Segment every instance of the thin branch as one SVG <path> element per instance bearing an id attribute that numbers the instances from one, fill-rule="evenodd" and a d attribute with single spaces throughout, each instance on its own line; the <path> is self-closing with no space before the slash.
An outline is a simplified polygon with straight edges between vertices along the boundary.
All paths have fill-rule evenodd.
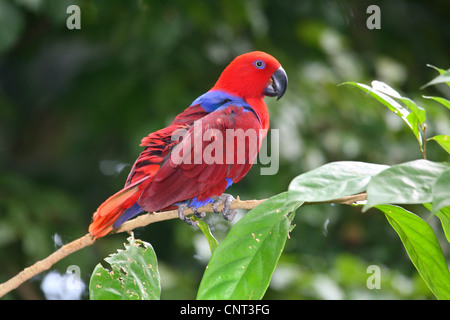
<path id="1" fill-rule="evenodd" d="M 31 266 L 26 268 L 14 277 L 0 285 L 0 297 L 15 289 L 28 280 L 38 274 L 51 268 L 56 263 L 71 254 L 95 243 L 95 239 L 89 234 L 87 234 L 65 245 L 44 259 L 37 262 Z M 134 219 L 126 222 L 119 228 L 111 232 L 111 234 L 115 233 L 128 232 L 138 227 L 142 227 L 152 223 L 178 218 L 178 210 L 171 210 L 162 212 L 152 213 L 141 215 Z M 359 194 L 323 202 L 304 202 L 302 206 L 324 203 L 351 204 L 360 201 L 366 200 L 366 193 Z M 248 210 L 252 209 L 268 199 L 243 201 L 238 198 L 231 204 L 231 209 L 244 209 Z M 208 212 L 213 212 L 211 203 L 204 207 L 198 210 Z M 193 214 L 192 209 L 186 209 L 183 215 L 188 215 Z M 221 210 L 220 206 L 218 209 Z"/>
<path id="2" fill-rule="evenodd" d="M 85 247 L 92 245 L 95 241 L 90 234 L 86 234 L 86 235 L 71 242 L 63 246 L 59 249 L 44 259 L 37 262 L 31 266 L 26 268 L 14 277 L 0 285 L 0 297 L 13 290 L 34 276 L 46 270 L 47 270 L 57 262 L 61 260 L 65 257 Z"/>
<path id="3" fill-rule="evenodd" d="M 126 222 L 118 228 L 112 231 L 112 233 L 128 232 L 138 227 L 142 227 L 152 223 L 178 218 L 178 210 L 171 210 L 169 211 L 159 212 L 143 214 L 132 220 Z M 238 196 L 237 199 L 231 203 L 231 209 L 241 209 L 250 210 L 254 208 L 261 203 L 268 199 L 256 200 L 250 200 L 242 201 Z M 204 212 L 213 212 L 212 204 L 208 204 L 197 211 Z M 187 209 L 183 212 L 185 216 L 190 215 L 194 213 L 191 209 Z M 218 207 L 218 211 L 223 210 L 223 204 Z"/>

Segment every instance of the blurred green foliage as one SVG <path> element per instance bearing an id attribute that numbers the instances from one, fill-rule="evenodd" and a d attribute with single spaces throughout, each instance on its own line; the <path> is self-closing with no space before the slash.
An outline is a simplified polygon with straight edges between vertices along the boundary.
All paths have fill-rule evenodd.
<path id="1" fill-rule="evenodd" d="M 348 0 L 304 1 L 233 0 L 207 1 L 29 0 L 0 0 L 0 283 L 6 280 L 37 260 L 45 257 L 61 245 L 85 234 L 93 211 L 103 200 L 122 187 L 131 165 L 140 152 L 139 142 L 142 137 L 166 124 L 196 98 L 211 87 L 221 71 L 234 56 L 250 50 L 262 50 L 275 55 L 289 75 L 289 89 L 280 102 L 266 99 L 271 113 L 271 127 L 280 129 L 280 170 L 276 176 L 261 176 L 257 167 L 240 183 L 229 189 L 243 199 L 263 198 L 285 191 L 293 177 L 331 161 L 351 160 L 392 165 L 421 157 L 415 141 L 400 120 L 372 99 L 351 88 L 336 85 L 346 81 L 370 82 L 374 78 L 395 87 L 427 109 L 427 135 L 449 134 L 450 118 L 446 109 L 421 95 L 450 97 L 443 85 L 418 89 L 437 75 L 426 64 L 448 69 L 450 46 L 450 5 L 447 0 L 352 1 Z M 301 209 L 295 217 L 295 226 L 265 297 L 274 299 L 373 298 L 434 298 L 415 271 L 394 231 L 388 226 L 382 214 L 374 209 L 362 214 L 358 207 L 318 205 Z M 158 257 L 163 298 L 194 298 L 206 263 L 208 246 L 199 230 L 193 230 L 179 221 L 167 221 L 135 231 L 136 237 L 151 243 Z M 54 268 L 62 273 L 72 264 L 80 267 L 82 280 L 87 284 L 95 264 L 124 244 L 126 235 L 113 235 L 59 262 Z M 6 297 L 20 299 L 45 298 L 39 286 L 44 275 L 40 275 Z M 367 7 L 375 3 L 381 8 L 381 30 L 370 30 L 366 27 Z M 379 265 L 382 273 L 381 290 L 369 290 L 366 286 L 368 265 Z M 81 30 L 68 30 L 66 7 L 75 3 L 81 7 Z M 229 228 L 229 224 L 209 215 L 208 220 L 219 242 Z M 428 143 L 427 157 L 434 161 L 448 160 L 445 152 L 436 144 Z"/>

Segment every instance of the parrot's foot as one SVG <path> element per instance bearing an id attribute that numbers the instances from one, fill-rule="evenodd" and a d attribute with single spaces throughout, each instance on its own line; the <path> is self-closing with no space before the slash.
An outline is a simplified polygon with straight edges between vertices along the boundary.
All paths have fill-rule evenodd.
<path id="1" fill-rule="evenodd" d="M 194 208 L 191 209 L 194 211 L 194 215 L 200 219 L 202 219 L 206 216 L 206 212 L 199 212 Z"/>
<path id="2" fill-rule="evenodd" d="M 237 211 L 236 209 L 231 209 L 231 202 L 235 200 L 235 199 L 232 195 L 224 193 L 220 196 L 213 197 L 211 198 L 215 201 L 214 202 L 212 206 L 213 210 L 215 213 L 219 213 L 218 207 L 223 204 L 225 206 L 224 207 L 221 213 L 224 218 L 228 221 L 232 221 L 236 215 Z"/>
<path id="3" fill-rule="evenodd" d="M 184 210 L 188 208 L 189 207 L 185 204 L 182 204 L 178 206 L 178 213 L 179 219 L 185 222 L 189 225 L 191 226 L 195 225 L 195 221 L 194 223 L 191 219 L 184 215 Z"/>
<path id="4" fill-rule="evenodd" d="M 185 222 L 189 225 L 192 226 L 196 225 L 196 222 L 184 215 L 184 210 L 188 208 L 189 207 L 185 204 L 182 204 L 178 206 L 178 215 L 181 220 Z M 198 212 L 195 208 L 191 208 L 193 211 L 195 216 L 199 218 L 200 219 L 204 218 L 206 215 L 206 213 L 204 212 Z"/>

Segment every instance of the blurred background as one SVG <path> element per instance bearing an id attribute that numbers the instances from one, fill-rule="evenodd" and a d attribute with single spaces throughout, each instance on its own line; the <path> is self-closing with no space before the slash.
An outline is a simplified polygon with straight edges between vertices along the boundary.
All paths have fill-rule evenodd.
<path id="1" fill-rule="evenodd" d="M 61 246 L 87 233 L 92 213 L 102 201 L 121 188 L 134 161 L 141 151 L 140 139 L 167 124 L 196 98 L 211 87 L 223 69 L 238 54 L 261 49 L 276 57 L 288 73 L 289 85 L 286 95 L 279 102 L 266 98 L 271 116 L 271 128 L 280 130 L 280 169 L 276 175 L 262 176 L 257 166 L 238 184 L 228 190 L 244 199 L 261 199 L 285 191 L 295 176 L 331 161 L 353 160 L 392 165 L 421 157 L 416 140 L 407 127 L 383 106 L 354 87 L 337 85 L 346 81 L 356 81 L 368 84 L 375 79 L 385 82 L 427 109 L 427 135 L 449 134 L 450 118 L 447 110 L 435 102 L 423 99 L 422 95 L 450 96 L 441 86 L 418 89 L 438 74 L 427 63 L 447 70 L 450 66 L 450 3 L 446 0 L 351 1 L 347 0 L 302 1 L 236 0 L 209 1 L 27 0 L 0 0 L 0 282 L 5 281 L 36 261 L 45 257 Z M 317 205 L 298 209 L 294 227 L 266 295 L 270 299 L 434 299 L 410 262 L 399 239 L 380 211 L 371 210 L 363 214 L 360 209 L 347 206 Z M 209 256 L 209 250 L 201 232 L 176 219 L 137 229 L 134 237 L 152 243 L 159 260 L 163 299 L 194 299 Z M 5 297 L 11 299 L 88 299 L 87 289 L 92 269 L 104 258 L 122 248 L 128 234 L 120 234 L 107 237 L 59 262 L 50 271 L 37 276 Z M 81 8 L 81 29 L 68 30 L 66 9 L 73 3 Z M 365 12 L 372 3 L 381 9 L 381 29 L 369 30 L 365 24 L 370 15 Z M 212 214 L 207 219 L 219 241 L 226 235 L 231 225 Z M 368 290 L 365 282 L 371 274 L 366 272 L 370 265 L 380 266 L 381 289 Z M 64 273 L 77 269 L 82 281 L 75 293 L 66 287 Z M 435 161 L 448 161 L 445 153 L 431 141 L 427 146 L 428 158 Z M 427 219 L 427 214 L 420 207 L 407 207 Z M 430 219 L 430 224 L 438 227 L 438 219 Z M 438 239 L 442 238 L 441 228 L 436 228 Z M 447 259 L 449 245 L 442 246 Z"/>

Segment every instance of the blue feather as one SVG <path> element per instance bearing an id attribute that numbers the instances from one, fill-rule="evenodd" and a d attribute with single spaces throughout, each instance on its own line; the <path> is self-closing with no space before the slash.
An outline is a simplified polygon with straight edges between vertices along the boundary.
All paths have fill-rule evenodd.
<path id="1" fill-rule="evenodd" d="M 202 201 L 197 200 L 197 197 L 178 203 L 174 204 L 177 205 L 186 204 L 189 208 L 193 208 L 197 209 L 206 205 L 210 203 L 214 202 L 214 200 L 210 198 L 204 199 L 206 200 L 200 200 Z M 231 178 L 227 178 L 227 184 L 226 188 L 227 188 L 233 184 Z"/>
<path id="2" fill-rule="evenodd" d="M 135 204 L 122 213 L 120 217 L 114 222 L 113 227 L 115 229 L 122 225 L 124 222 L 128 220 L 142 212 L 143 212 L 142 208 L 136 203 Z"/>
<path id="3" fill-rule="evenodd" d="M 246 111 L 250 111 L 251 107 L 245 100 L 239 97 L 220 90 L 211 90 L 197 98 L 190 106 L 199 104 L 203 109 L 209 113 L 218 110 L 228 107 L 229 105 L 233 105 L 239 107 L 243 107 Z"/>

